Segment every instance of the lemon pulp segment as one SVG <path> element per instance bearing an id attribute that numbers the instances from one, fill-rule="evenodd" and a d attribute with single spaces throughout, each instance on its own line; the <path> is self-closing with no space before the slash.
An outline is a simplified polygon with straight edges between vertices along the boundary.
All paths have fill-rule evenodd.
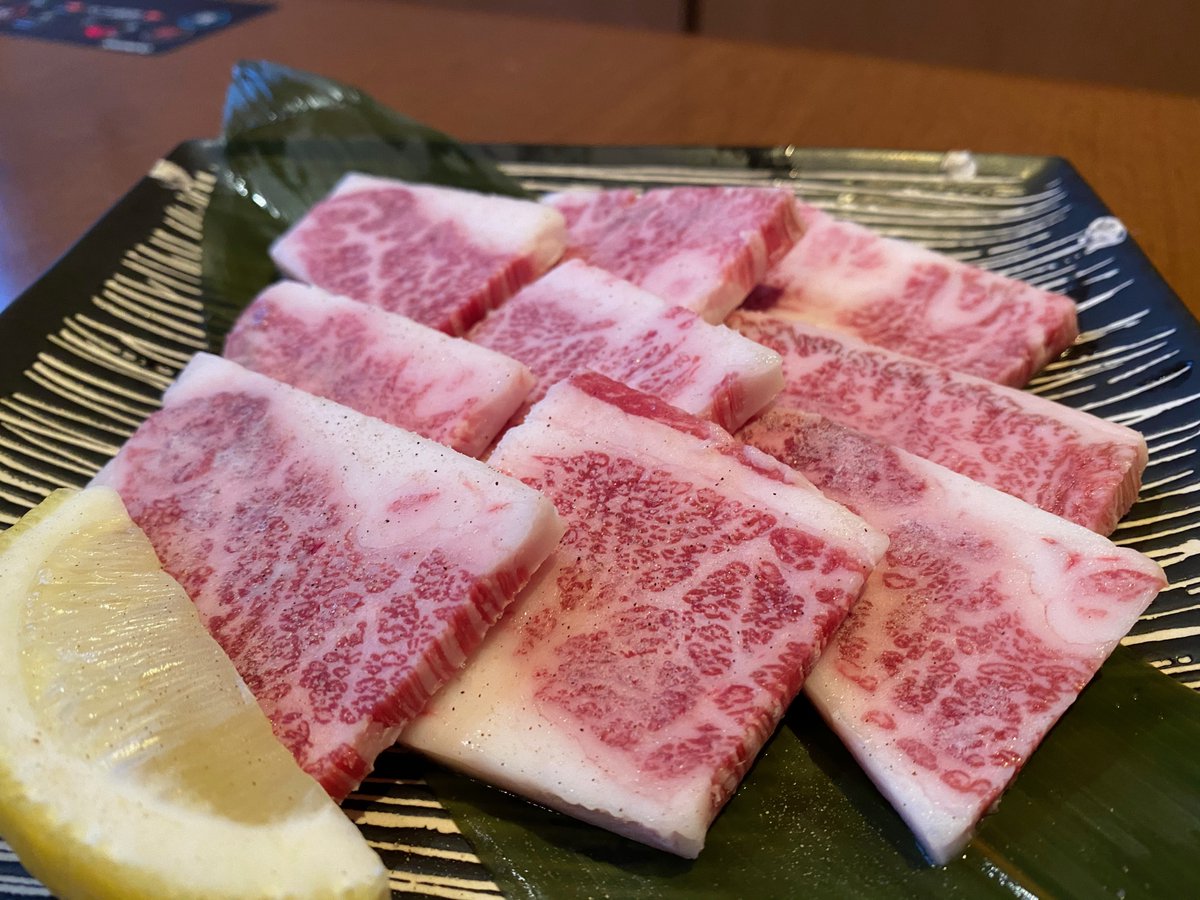
<path id="1" fill-rule="evenodd" d="M 58 492 L 0 538 L 0 830 L 32 872 L 63 896 L 385 896 L 386 871 L 351 823 L 281 745 L 226 656 L 208 634 L 180 586 L 162 570 L 151 546 L 111 489 L 95 488 Z"/>

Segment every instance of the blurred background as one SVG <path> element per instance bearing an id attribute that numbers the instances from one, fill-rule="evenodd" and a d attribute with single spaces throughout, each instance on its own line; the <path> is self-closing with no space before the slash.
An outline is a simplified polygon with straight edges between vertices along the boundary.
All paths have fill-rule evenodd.
<path id="1" fill-rule="evenodd" d="M 422 0 L 423 5 L 555 17 L 603 24 L 700 34 L 823 50 L 829 50 L 1035 76 L 1076 79 L 1163 91 L 1200 94 L 1200 8 L 1199 0 L 1006 0 L 1002 2 L 973 2 L 969 0 L 820 0 L 583 0 Z"/>

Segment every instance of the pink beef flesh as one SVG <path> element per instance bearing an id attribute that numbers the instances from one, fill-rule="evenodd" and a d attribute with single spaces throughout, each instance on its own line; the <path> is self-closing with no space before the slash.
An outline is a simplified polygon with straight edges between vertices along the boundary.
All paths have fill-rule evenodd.
<path id="1" fill-rule="evenodd" d="M 561 256 L 567 238 L 561 213 L 536 202 L 351 174 L 271 246 L 271 257 L 285 275 L 408 317 L 449 334 L 460 335 L 486 313 L 547 270 Z"/>
<path id="2" fill-rule="evenodd" d="M 699 853 L 709 824 L 736 787 L 884 550 L 883 537 L 770 457 L 734 441 L 719 428 L 592 372 L 555 385 L 522 425 L 504 435 L 489 462 L 550 496 L 568 523 L 565 540 L 466 667 L 403 733 L 402 742 L 499 786 L 640 841 L 692 858 Z"/>
<path id="3" fill-rule="evenodd" d="M 878 348 L 841 334 L 769 314 L 738 311 L 728 319 L 730 325 L 748 337 L 782 354 L 785 386 L 775 405 L 819 413 L 1103 534 L 1109 534 L 1136 499 L 1147 458 L 1146 442 L 1140 433 L 1028 393 Z"/>
<path id="4" fill-rule="evenodd" d="M 632 189 L 619 188 L 604 190 L 572 190 L 549 194 L 542 197 L 541 202 L 555 208 L 564 216 L 567 230 L 567 246 L 563 256 L 563 261 L 584 256 L 616 216 L 638 199 L 639 192 Z"/>
<path id="5" fill-rule="evenodd" d="M 478 456 L 491 444 L 514 412 L 519 408 L 534 385 L 534 377 L 522 363 L 481 346 L 441 333 L 403 317 L 296 282 L 280 282 L 265 289 L 240 317 L 225 342 L 225 357 L 253 370 L 430 438 L 469 456 Z"/>
<path id="6" fill-rule="evenodd" d="M 746 309 L 787 313 L 814 324 L 851 334 L 867 342 L 1017 388 L 1073 342 L 1078 333 L 1074 301 L 955 260 L 908 242 L 885 238 L 861 226 L 839 220 L 799 203 L 806 231 L 790 252 L 770 270 L 745 303 Z"/>
<path id="7" fill-rule="evenodd" d="M 789 250 L 801 231 L 791 193 L 780 189 L 691 187 L 650 190 L 609 220 L 591 245 L 577 244 L 575 251 L 580 259 L 630 281 L 671 303 L 693 310 L 710 323 L 720 323 L 763 277 L 769 265 Z"/>
<path id="8" fill-rule="evenodd" d="M 182 583 L 210 631 L 230 657 L 285 745 L 335 799 L 341 799 L 364 778 L 377 754 L 392 743 L 400 728 L 454 672 L 556 544 L 563 528 L 550 502 L 529 488 L 447 448 L 208 354 L 199 354 L 164 396 L 163 407 L 149 418 L 94 481 L 117 489 L 135 521 L 146 531 L 167 571 Z"/>
<path id="9" fill-rule="evenodd" d="M 574 260 L 559 266 L 515 296 L 468 334 L 471 340 L 525 362 L 540 379 L 525 405 L 530 406 L 555 382 L 588 368 L 646 393 L 650 393 L 683 410 L 711 420 L 732 431 L 767 404 L 783 385 L 779 355 L 723 326 L 710 325 L 685 308 L 669 305 L 657 297 L 604 271 Z"/>
<path id="10" fill-rule="evenodd" d="M 841 501 L 889 536 L 891 544 L 862 595 L 805 684 L 808 695 L 912 829 L 932 860 L 942 865 L 961 852 L 975 826 L 1166 581 L 1157 564 L 1094 533 L 925 460 L 814 415 L 784 410 L 770 412 L 742 431 L 747 440 L 801 471 L 832 498 Z"/>

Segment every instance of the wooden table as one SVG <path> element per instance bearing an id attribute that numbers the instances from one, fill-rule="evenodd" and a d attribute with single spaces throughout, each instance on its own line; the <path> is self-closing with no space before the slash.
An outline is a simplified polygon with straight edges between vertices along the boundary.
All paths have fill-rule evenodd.
<path id="1" fill-rule="evenodd" d="M 1200 312 L 1200 181 L 1200 101 L 1197 97 L 984 72 L 711 38 L 434 9 L 378 0 L 286 0 L 270 13 L 159 57 L 144 58 L 20 38 L 0 37 L 0 308 L 27 286 L 162 155 L 184 139 L 216 135 L 230 66 L 240 58 L 264 57 L 354 83 L 397 109 L 466 140 L 545 143 L 774 145 L 973 150 L 1062 156 L 1072 161 L 1119 217 L 1195 314 Z"/>

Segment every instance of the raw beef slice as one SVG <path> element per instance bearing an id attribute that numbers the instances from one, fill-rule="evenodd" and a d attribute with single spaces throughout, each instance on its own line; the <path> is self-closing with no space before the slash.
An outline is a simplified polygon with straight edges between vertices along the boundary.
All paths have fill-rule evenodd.
<path id="1" fill-rule="evenodd" d="M 145 422 L 95 480 L 118 490 L 133 519 L 146 531 L 166 570 L 182 584 L 214 637 L 225 650 L 268 716 L 279 739 L 336 800 L 345 796 L 368 772 L 376 755 L 392 743 L 400 728 L 456 670 L 555 545 L 563 528 L 550 502 L 529 488 L 447 448 L 208 354 L 198 355 L 164 396 L 163 407 Z"/>
<path id="2" fill-rule="evenodd" d="M 274 243 L 270 253 L 278 268 L 288 276 L 405 316 L 450 334 L 460 334 L 519 289 L 542 274 L 561 256 L 566 240 L 564 221 L 558 211 L 534 202 L 429 185 L 420 185 L 351 173 L 343 178 L 331 193 Z"/>
<path id="3" fill-rule="evenodd" d="M 855 335 L 866 342 L 1017 388 L 1072 343 L 1078 334 L 1074 301 L 952 259 L 911 243 L 885 238 L 861 226 L 838 220 L 805 204 L 797 204 L 806 231 L 790 252 L 772 268 L 747 300 L 744 308 L 789 313 L 811 323 Z"/>
<path id="4" fill-rule="evenodd" d="M 490 459 L 491 464 L 548 494 L 568 523 L 564 541 L 458 678 L 449 683 L 404 732 L 402 742 L 499 786 L 640 841 L 692 858 L 701 850 L 707 829 L 770 734 L 833 630 L 837 628 L 885 546 L 881 536 L 778 462 L 733 440 L 715 426 L 592 372 L 554 386 L 521 426 L 505 434 Z"/>
<path id="5" fill-rule="evenodd" d="M 687 412 L 712 420 L 731 432 L 766 405 L 783 385 L 779 355 L 721 325 L 710 325 L 688 310 L 667 304 L 658 297 L 604 271 L 572 259 L 524 289 L 470 332 L 469 339 L 523 361 L 540 379 L 526 403 L 532 406 L 551 384 L 587 368 L 657 397 Z"/>
<path id="6" fill-rule="evenodd" d="M 597 237 L 590 247 L 573 242 L 576 254 L 586 262 L 632 282 L 671 303 L 689 308 L 711 323 L 720 323 L 763 277 L 769 265 L 789 250 L 801 231 L 791 193 L 780 189 L 741 187 L 680 187 L 651 190 L 607 220 L 607 227 L 593 229 Z"/>
<path id="7" fill-rule="evenodd" d="M 590 248 L 618 214 L 637 200 L 639 192 L 632 189 L 618 188 L 602 190 L 571 190 L 548 194 L 542 197 L 540 201 L 558 210 L 564 217 L 567 230 L 567 246 L 563 256 L 563 261 L 584 256 Z"/>
<path id="8" fill-rule="evenodd" d="M 1103 534 L 1109 534 L 1136 499 L 1147 457 L 1145 438 L 1136 431 L 1015 389 L 872 346 L 848 336 L 774 315 L 738 311 L 727 322 L 744 335 L 782 354 L 785 386 L 775 405 L 818 413 L 918 455 Z"/>
<path id="9" fill-rule="evenodd" d="M 1166 582 L 1159 565 L 1094 533 L 922 459 L 814 415 L 774 410 L 742 431 L 747 440 L 801 471 L 832 498 L 841 501 L 890 537 L 890 546 L 855 606 L 805 684 L 807 694 L 911 828 L 933 862 L 944 864 L 960 852 L 980 819 Z"/>
<path id="10" fill-rule="evenodd" d="M 473 457 L 486 450 L 533 387 L 535 378 L 524 365 L 497 352 L 439 332 L 403 317 L 296 282 L 280 282 L 265 289 L 239 318 L 225 342 L 224 356 L 253 370 L 422 435 Z"/>

